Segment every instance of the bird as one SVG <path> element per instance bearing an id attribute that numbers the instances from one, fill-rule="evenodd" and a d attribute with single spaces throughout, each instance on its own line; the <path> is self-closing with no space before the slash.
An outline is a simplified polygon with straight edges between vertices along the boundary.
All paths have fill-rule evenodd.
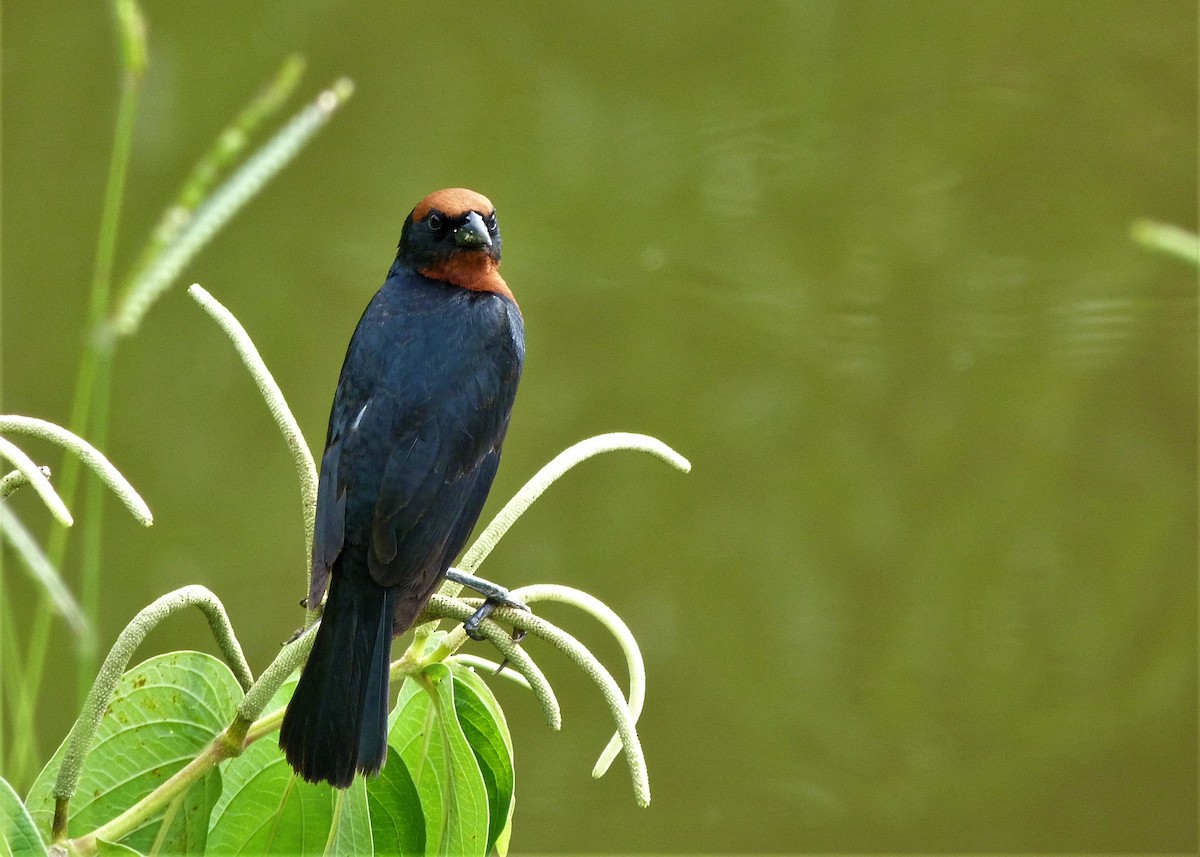
<path id="1" fill-rule="evenodd" d="M 387 756 L 388 675 L 392 639 L 409 629 L 444 578 L 477 522 L 497 470 L 523 366 L 525 350 L 524 318 L 500 271 L 501 241 L 494 205 L 481 193 L 452 187 L 427 195 L 409 214 L 402 227 L 396 257 L 350 339 L 333 400 L 318 482 L 309 605 L 317 605 L 329 587 L 315 640 L 281 724 L 279 744 L 293 770 L 306 781 L 347 789 L 357 774 L 377 775 Z M 501 602 L 521 606 L 503 588 L 478 581 L 489 602 L 467 625 L 472 634 L 487 610 Z"/>

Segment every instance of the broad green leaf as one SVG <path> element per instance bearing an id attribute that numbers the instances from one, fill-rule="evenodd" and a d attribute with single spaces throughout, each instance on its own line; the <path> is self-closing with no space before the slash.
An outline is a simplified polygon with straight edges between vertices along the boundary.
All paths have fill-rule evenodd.
<path id="1" fill-rule="evenodd" d="M 375 853 L 372 837 L 372 828 L 365 781 L 363 777 L 356 777 L 350 788 L 335 795 L 333 813 L 334 830 L 326 853 L 356 857 L 371 857 Z"/>
<path id="2" fill-rule="evenodd" d="M 222 791 L 222 780 L 219 770 L 213 769 L 185 792 L 179 805 L 173 809 L 169 807 L 163 818 L 167 823 L 167 829 L 157 850 L 160 854 L 181 855 L 203 855 L 206 851 L 210 814 Z"/>
<path id="3" fill-rule="evenodd" d="M 456 715 L 454 704 L 454 683 L 449 668 L 442 664 L 427 666 L 422 679 L 430 692 L 414 692 L 408 682 L 401 690 L 398 711 L 388 741 L 399 750 L 416 784 L 426 818 L 426 853 L 483 854 L 487 843 L 488 825 L 487 792 L 480 769 Z"/>
<path id="4" fill-rule="evenodd" d="M 328 843 L 333 811 L 334 792 L 329 786 L 306 783 L 294 774 L 278 746 L 276 733 L 272 733 L 253 743 L 242 755 L 222 764 L 223 790 L 212 811 L 206 848 L 210 854 L 323 854 Z M 265 710 L 270 712 L 285 704 L 295 687 L 298 677 L 293 675 L 278 691 Z"/>
<path id="5" fill-rule="evenodd" d="M 86 833 L 120 814 L 160 785 L 204 749 L 231 720 L 243 692 L 227 666 L 212 656 L 198 652 L 183 651 L 156 656 L 134 667 L 122 677 L 98 729 L 92 750 L 85 763 L 77 792 L 71 802 L 68 831 L 73 837 Z M 26 803 L 39 832 L 48 840 L 54 812 L 53 786 L 65 749 L 65 741 L 36 779 Z M 149 820 L 121 842 L 137 850 L 149 851 L 161 827 L 161 814 Z M 202 814 L 209 792 L 205 791 L 197 811 Z"/>
<path id="6" fill-rule="evenodd" d="M 5 857 L 45 857 L 47 851 L 36 829 L 33 821 L 16 793 L 6 781 L 0 778 L 0 856 Z"/>
<path id="7" fill-rule="evenodd" d="M 512 808 L 510 808 L 510 814 L 506 825 L 497 840 L 494 847 L 494 853 L 501 857 L 506 857 L 509 851 L 512 829 Z M 515 801 L 513 805 L 515 808 Z"/>
<path id="8" fill-rule="evenodd" d="M 224 789 L 211 815 L 207 846 L 210 854 L 322 854 L 326 846 L 332 817 L 332 789 L 327 785 L 312 785 L 298 778 L 287 763 L 272 734 L 253 743 L 242 755 L 223 764 Z"/>
<path id="9" fill-rule="evenodd" d="M 501 707 L 490 687 L 479 674 L 474 667 L 452 660 L 450 666 L 456 680 L 466 683 L 487 707 L 498 726 L 510 755 L 513 749 L 511 734 L 505 716 Z"/>
<path id="10" fill-rule="evenodd" d="M 378 776 L 369 780 L 366 785 L 374 847 L 377 854 L 398 855 L 423 855 L 425 851 L 425 824 L 420 797 L 400 751 L 394 745 L 389 745 L 388 759 Z"/>
<path id="11" fill-rule="evenodd" d="M 142 852 L 123 844 L 111 842 L 98 838 L 96 854 L 100 857 L 142 857 Z"/>
<path id="12" fill-rule="evenodd" d="M 489 832 L 485 853 L 491 853 L 501 833 L 509 823 L 514 791 L 514 772 L 511 746 L 506 723 L 492 694 L 480 678 L 467 668 L 454 668 L 454 703 L 457 717 L 481 771 L 487 793 L 489 812 Z"/>

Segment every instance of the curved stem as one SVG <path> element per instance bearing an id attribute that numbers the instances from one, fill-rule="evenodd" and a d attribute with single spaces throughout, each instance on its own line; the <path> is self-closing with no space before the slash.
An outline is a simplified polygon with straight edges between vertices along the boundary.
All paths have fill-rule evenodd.
<path id="1" fill-rule="evenodd" d="M 21 488 L 30 484 L 29 478 L 19 470 L 15 470 L 0 478 L 0 500 L 4 500 Z M 51 471 L 49 467 L 45 466 L 40 466 L 36 468 L 43 476 L 49 479 L 51 475 Z"/>
<path id="2" fill-rule="evenodd" d="M 572 635 L 549 622 L 526 611 L 501 606 L 494 611 L 491 619 L 482 623 L 481 630 L 486 629 L 489 622 L 500 622 L 526 631 L 552 644 L 569 657 L 587 674 L 600 689 L 617 724 L 617 729 L 629 765 L 636 801 L 642 808 L 650 804 L 650 792 L 644 755 L 632 716 L 618 685 L 607 670 L 589 650 Z M 461 602 L 470 608 L 472 601 L 483 602 L 478 599 L 466 599 Z"/>
<path id="3" fill-rule="evenodd" d="M 305 554 L 304 565 L 307 577 L 305 592 L 309 592 L 311 581 L 311 561 L 317 491 L 317 469 L 309 447 L 295 418 L 291 411 L 283 394 L 247 332 L 234 315 L 201 286 L 194 284 L 188 290 L 189 295 L 209 314 L 229 337 L 259 389 L 289 448 L 301 485 L 302 514 L 305 530 Z M 317 605 L 313 604 L 306 610 L 306 626 L 311 626 L 315 620 Z"/>
<path id="4" fill-rule="evenodd" d="M 507 669 L 501 669 L 501 664 L 479 656 L 459 652 L 446 660 L 456 662 L 478 670 L 483 670 L 492 675 L 507 679 L 523 687 L 527 690 L 532 690 L 531 686 L 526 678 L 515 670 Z"/>
<path id="5" fill-rule="evenodd" d="M 643 709 L 645 694 L 645 666 L 637 641 L 624 621 L 610 608 L 594 596 L 571 587 L 553 584 L 537 584 L 516 589 L 513 593 L 529 604 L 543 601 L 551 601 L 572 605 L 593 616 L 611 633 L 620 645 L 625 655 L 630 679 L 628 706 L 633 722 L 637 722 Z M 612 736 L 593 769 L 593 777 L 598 778 L 604 775 L 622 748 L 620 732 Z"/>
<path id="6" fill-rule="evenodd" d="M 65 504 L 37 464 L 17 446 L 0 436 L 0 456 L 11 462 L 39 495 L 47 507 L 58 521 L 68 527 L 73 525 L 73 519 Z"/>
<path id="7" fill-rule="evenodd" d="M 100 477 L 121 500 L 138 522 L 146 526 L 153 524 L 153 516 L 145 501 L 110 461 L 90 443 L 71 431 L 46 420 L 18 415 L 0 415 L 0 431 L 25 434 L 58 444 L 74 454 Z"/>
<path id="8" fill-rule="evenodd" d="M 53 791 L 57 804 L 53 841 L 60 841 L 65 837 L 66 805 L 74 794 L 97 729 L 114 690 L 132 655 L 152 629 L 168 616 L 188 606 L 197 606 L 204 612 L 225 657 L 243 689 L 249 689 L 254 681 L 223 606 L 214 594 L 204 587 L 193 584 L 162 596 L 137 614 L 121 633 L 103 663 L 78 720 L 70 733 Z M 63 827 L 59 827 L 57 821 L 61 815 Z"/>
<path id="9" fill-rule="evenodd" d="M 690 462 L 663 442 L 649 436 L 635 433 L 617 432 L 595 436 L 575 444 L 560 453 L 536 473 L 499 512 L 463 557 L 458 567 L 464 572 L 473 573 L 512 525 L 541 494 L 560 477 L 579 463 L 602 453 L 620 450 L 640 451 L 650 453 L 685 473 L 690 471 Z"/>
<path id="10" fill-rule="evenodd" d="M 508 530 L 540 495 L 563 475 L 578 464 L 599 454 L 620 450 L 641 451 L 654 455 L 685 473 L 690 472 L 690 462 L 666 444 L 650 436 L 636 433 L 614 432 L 591 437 L 570 446 L 541 468 L 508 502 L 493 519 L 463 556 L 457 569 L 472 575 Z M 462 585 L 448 581 L 443 583 L 439 592 L 448 597 L 455 597 L 462 591 Z M 419 626 L 416 630 L 417 637 L 427 635 L 433 631 L 433 626 Z"/>
<path id="11" fill-rule="evenodd" d="M 480 633 L 508 659 L 512 668 L 524 676 L 541 705 L 547 724 L 554 730 L 561 729 L 561 709 L 555 694 L 543 672 L 524 650 L 509 635 L 502 627 L 495 622 L 484 620 L 479 629 Z M 477 605 L 472 605 L 470 600 L 454 599 L 436 593 L 427 605 L 425 613 L 438 618 L 451 618 L 462 622 L 474 613 Z M 433 652 L 423 660 L 427 663 L 442 661 L 454 654 L 469 639 L 460 625 L 448 633 Z"/>
<path id="12" fill-rule="evenodd" d="M 307 629 L 301 636 L 287 644 L 248 690 L 237 710 L 237 715 L 240 720 L 253 722 L 259 718 L 262 712 L 278 690 L 296 668 L 302 665 L 307 658 L 315 641 L 315 625 Z"/>

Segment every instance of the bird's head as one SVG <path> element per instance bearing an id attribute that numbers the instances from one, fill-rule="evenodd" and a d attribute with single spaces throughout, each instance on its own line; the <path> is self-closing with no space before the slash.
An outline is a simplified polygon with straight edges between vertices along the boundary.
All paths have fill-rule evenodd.
<path id="1" fill-rule="evenodd" d="M 492 292 L 512 298 L 511 292 L 498 272 L 501 243 L 494 205 L 482 194 L 463 188 L 450 188 L 431 193 L 414 208 L 403 226 L 396 263 L 418 271 L 427 277 L 474 291 Z"/>

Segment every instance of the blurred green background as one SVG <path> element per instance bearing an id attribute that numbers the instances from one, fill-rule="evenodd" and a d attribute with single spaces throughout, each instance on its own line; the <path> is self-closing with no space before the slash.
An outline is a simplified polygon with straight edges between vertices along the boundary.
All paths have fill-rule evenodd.
<path id="1" fill-rule="evenodd" d="M 597 783 L 589 768 L 611 729 L 595 690 L 550 650 L 535 650 L 564 701 L 564 732 L 548 732 L 531 697 L 501 683 L 518 754 L 515 851 L 1192 850 L 1196 849 L 1197 380 L 1196 269 L 1129 241 L 1136 217 L 1197 227 L 1197 11 L 1195 2 L 394 3 L 146 3 L 152 60 L 137 125 L 118 259 L 120 276 L 195 158 L 292 51 L 309 59 L 302 99 L 344 73 L 358 91 L 329 127 L 185 272 L 230 307 L 252 333 L 313 445 L 319 445 L 347 338 L 390 262 L 404 216 L 427 191 L 456 184 L 479 189 L 498 205 L 507 274 L 529 330 L 526 372 L 490 511 L 567 443 L 610 429 L 650 432 L 691 457 L 690 477 L 629 453 L 590 462 L 557 485 L 506 538 L 482 571 L 509 585 L 555 580 L 604 598 L 639 635 L 651 682 L 641 727 L 655 801 L 636 810 L 622 763 Z M 224 336 L 177 287 L 117 354 L 109 454 L 150 502 L 158 523 L 146 532 L 109 503 L 102 646 L 149 600 L 182 584 L 203 583 L 223 598 L 257 671 L 301 621 L 302 543 L 294 470 L 272 422 Z M 3 409 L 66 422 L 78 363 L 120 75 L 107 3 L 3 2 Z M 38 736 L 44 759 L 77 713 L 70 639 L 59 626 Z M 199 614 L 170 621 L 143 649 L 213 648 Z M 30 614 L 34 593 L 10 574 L 20 616 Z M 582 619 L 579 629 L 613 664 L 620 656 Z M 17 505 L 41 533 L 50 525 L 29 501 Z"/>

